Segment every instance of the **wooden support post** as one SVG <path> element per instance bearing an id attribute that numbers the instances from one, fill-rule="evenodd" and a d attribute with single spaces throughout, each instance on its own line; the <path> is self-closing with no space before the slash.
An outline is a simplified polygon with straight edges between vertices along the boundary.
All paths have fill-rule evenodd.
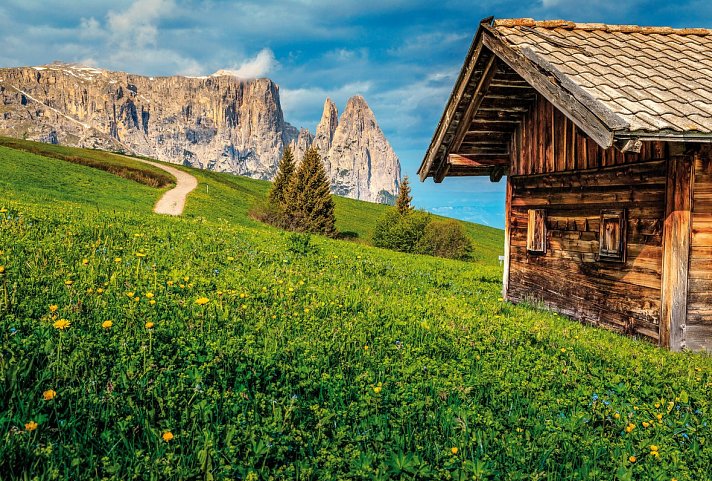
<path id="1" fill-rule="evenodd" d="M 688 276 L 691 233 L 692 188 L 694 177 L 692 159 L 688 156 L 673 156 L 668 162 L 666 194 L 666 214 L 663 233 L 663 261 L 661 299 L 661 319 L 659 333 L 660 344 L 674 351 L 682 350 L 685 346 L 685 328 L 687 313 Z"/>
<path id="2" fill-rule="evenodd" d="M 510 176 L 507 176 L 506 185 L 505 214 L 505 228 L 504 251 L 503 274 L 503 281 L 502 296 L 504 300 L 508 300 L 509 270 L 510 272 L 510 244 L 511 234 L 510 230 L 511 216 L 511 200 L 513 191 Z"/>

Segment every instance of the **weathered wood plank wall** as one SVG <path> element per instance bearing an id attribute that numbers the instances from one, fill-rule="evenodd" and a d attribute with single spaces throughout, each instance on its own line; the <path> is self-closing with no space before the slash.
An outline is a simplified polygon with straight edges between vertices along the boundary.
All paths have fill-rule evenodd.
<path id="1" fill-rule="evenodd" d="M 712 149 L 708 146 L 703 146 L 695 156 L 694 165 L 692 232 L 689 266 L 687 321 L 684 334 L 686 347 L 690 349 L 703 349 L 712 350 Z"/>
<path id="2" fill-rule="evenodd" d="M 662 237 L 664 221 L 667 166 L 665 143 L 644 143 L 640 154 L 623 154 L 613 148 L 606 150 L 600 148 L 543 98 L 539 97 L 519 130 L 510 178 L 512 195 L 509 225 L 511 247 L 507 296 L 512 301 L 540 301 L 562 313 L 587 322 L 658 340 L 661 307 Z M 611 209 L 626 209 L 627 221 L 626 227 L 627 255 L 624 262 L 603 261 L 598 258 L 601 211 Z M 531 254 L 526 249 L 528 209 L 546 208 L 547 245 L 546 254 Z"/>

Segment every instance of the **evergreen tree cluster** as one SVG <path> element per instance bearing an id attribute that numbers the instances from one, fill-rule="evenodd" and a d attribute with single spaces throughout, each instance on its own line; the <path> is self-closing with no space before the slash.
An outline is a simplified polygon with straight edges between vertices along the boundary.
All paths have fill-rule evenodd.
<path id="1" fill-rule="evenodd" d="M 372 241 L 375 246 L 403 252 L 423 254 L 456 259 L 466 259 L 470 257 L 472 249 L 472 241 L 463 228 L 461 223 L 451 219 L 433 220 L 427 212 L 417 211 L 411 205 L 412 199 L 408 176 L 401 183 L 399 194 L 394 208 L 390 209 L 376 225 L 374 231 Z"/>
<path id="2" fill-rule="evenodd" d="M 330 236 L 336 236 L 334 204 L 330 191 L 330 184 L 325 172 L 321 158 L 316 148 L 310 148 L 305 154 L 297 169 L 291 148 L 287 147 L 279 164 L 278 171 L 268 197 L 268 214 L 262 219 L 280 227 L 300 232 L 315 233 Z"/>

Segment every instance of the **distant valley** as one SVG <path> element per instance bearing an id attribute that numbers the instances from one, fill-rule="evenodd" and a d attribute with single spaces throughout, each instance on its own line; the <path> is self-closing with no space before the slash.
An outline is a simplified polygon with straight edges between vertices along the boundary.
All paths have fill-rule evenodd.
<path id="1" fill-rule="evenodd" d="M 156 158 L 168 162 L 262 179 L 272 179 L 285 147 L 291 146 L 298 160 L 308 147 L 315 146 L 321 154 L 334 194 L 373 202 L 390 203 L 397 194 L 401 179 L 400 162 L 377 123 L 374 115 L 363 97 L 350 98 L 340 118 L 335 104 L 326 98 L 322 118 L 313 134 L 307 129 L 297 129 L 284 119 L 277 85 L 269 79 L 241 79 L 223 72 L 201 77 L 149 77 L 70 64 L 57 63 L 43 66 L 0 69 L 0 135 L 64 145 L 119 151 Z"/>

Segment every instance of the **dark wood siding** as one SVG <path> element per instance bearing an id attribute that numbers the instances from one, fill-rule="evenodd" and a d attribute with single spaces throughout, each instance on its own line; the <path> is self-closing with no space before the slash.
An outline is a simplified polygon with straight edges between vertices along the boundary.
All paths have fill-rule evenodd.
<path id="1" fill-rule="evenodd" d="M 630 334 L 636 334 L 658 341 L 661 311 L 662 240 L 665 212 L 668 147 L 665 143 L 644 142 L 640 154 L 624 154 L 614 148 L 601 149 L 542 97 L 538 97 L 519 130 L 509 180 L 511 184 L 510 257 L 507 296 L 509 300 L 539 302 L 559 312 L 587 322 L 608 327 Z M 624 210 L 625 256 L 621 259 L 600 259 L 601 213 Z M 546 250 L 544 254 L 527 252 L 527 230 L 530 209 L 545 209 L 546 229 Z"/>
<path id="2" fill-rule="evenodd" d="M 510 172 L 512 176 L 594 169 L 658 159 L 668 158 L 666 142 L 643 142 L 640 153 L 623 153 L 615 148 L 603 149 L 581 131 L 569 119 L 538 93 L 536 98 L 521 125 L 515 133 L 511 150 L 513 154 Z"/>
<path id="3" fill-rule="evenodd" d="M 712 350 L 712 153 L 710 148 L 706 146 L 695 156 L 694 169 L 692 227 L 692 235 L 689 268 L 687 321 L 684 335 L 686 347 L 692 349 L 705 349 Z"/>

